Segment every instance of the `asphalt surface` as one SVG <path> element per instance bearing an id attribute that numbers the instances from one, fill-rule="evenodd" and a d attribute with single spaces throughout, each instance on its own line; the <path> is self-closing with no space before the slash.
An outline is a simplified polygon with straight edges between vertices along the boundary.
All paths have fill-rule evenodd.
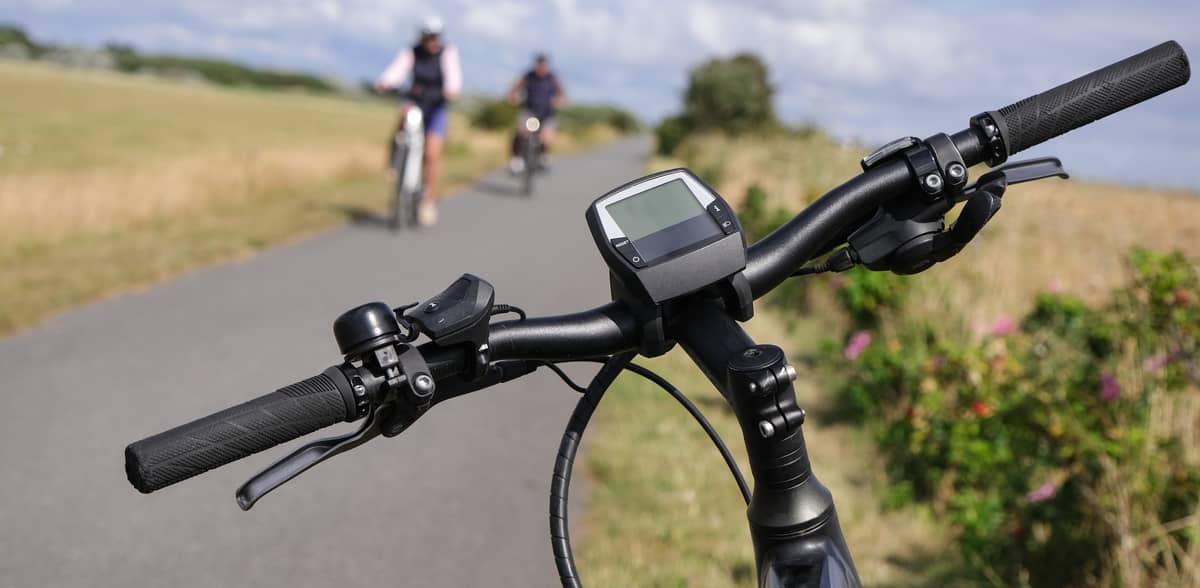
<path id="1" fill-rule="evenodd" d="M 159 286 L 82 307 L 54 318 L 35 330 L 0 341 L 0 586 L 200 586 L 558 586 L 546 530 L 548 488 L 557 444 L 576 396 L 546 372 L 440 405 L 397 439 L 379 439 L 320 465 L 274 492 L 245 514 L 236 507 L 233 492 L 244 480 L 302 443 L 276 448 L 147 496 L 137 493 L 125 480 L 122 451 L 127 443 L 316 374 L 339 359 L 329 325 L 342 311 L 366 301 L 382 300 L 395 305 L 430 297 L 466 271 L 480 275 L 496 286 L 498 302 L 519 304 L 535 316 L 590 308 L 608 300 L 605 273 L 582 216 L 592 198 L 642 173 L 648 142 L 633 138 L 581 155 L 559 158 L 531 200 L 515 195 L 516 181 L 497 174 L 442 204 L 440 225 L 431 230 L 397 236 L 366 220 L 244 260 L 187 274 Z M 354 428 L 345 424 L 307 439 Z"/>

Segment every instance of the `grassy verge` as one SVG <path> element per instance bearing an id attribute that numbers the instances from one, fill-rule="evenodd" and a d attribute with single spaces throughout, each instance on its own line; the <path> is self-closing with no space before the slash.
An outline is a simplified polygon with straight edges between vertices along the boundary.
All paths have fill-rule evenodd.
<path id="1" fill-rule="evenodd" d="M 0 198 L 0 335 L 33 324 L 56 311 L 132 287 L 148 284 L 188 269 L 241 256 L 282 241 L 338 224 L 357 214 L 381 212 L 386 205 L 386 178 L 382 171 L 384 137 L 394 121 L 394 108 L 382 102 L 180 84 L 102 72 L 82 72 L 35 64 L 0 62 Z M 501 164 L 506 157 L 507 134 L 474 129 L 456 112 L 446 150 L 445 179 L 451 191 Z M 590 127 L 564 139 L 563 151 L 612 139 L 615 131 Z"/>
<path id="2" fill-rule="evenodd" d="M 579 550 L 581 574 L 595 585 L 668 587 L 755 586 L 755 570 L 743 502 L 721 459 L 703 432 L 667 394 L 639 378 L 624 375 L 614 386 L 597 412 L 595 428 L 586 441 L 586 465 L 591 481 Z M 954 561 L 943 556 L 946 537 L 928 515 L 914 511 L 884 511 L 877 497 L 882 478 L 869 436 L 849 426 L 810 418 L 804 427 L 816 474 L 835 494 L 842 524 L 864 582 L 873 586 L 940 586 L 954 567 Z M 738 422 L 721 397 L 681 350 L 647 363 L 688 394 L 712 422 L 738 458 L 744 473 L 749 472 Z M 754 339 L 783 345 L 794 357 L 811 353 L 828 325 L 820 318 L 789 321 L 768 310 L 747 325 Z M 821 414 L 830 402 L 810 371 L 802 370 L 796 397 L 811 414 Z"/>
<path id="3" fill-rule="evenodd" d="M 740 497 L 715 451 L 701 431 L 669 397 L 632 377 L 621 378 L 598 412 L 585 461 L 593 481 L 580 544 L 580 572 L 599 585 L 644 586 L 753 586 L 752 552 Z M 1200 255 L 1200 199 L 1192 195 L 1084 182 L 1048 181 L 1012 188 L 997 219 L 962 256 L 913 279 L 911 317 L 969 331 L 1004 315 L 1017 316 L 1027 310 L 1034 292 L 1049 288 L 1094 298 L 1126 278 L 1122 260 L 1129 247 L 1180 248 L 1192 256 Z M 846 534 L 864 583 L 876 586 L 964 586 L 953 538 L 931 512 L 917 508 L 887 510 L 880 499 L 886 489 L 882 463 L 869 432 L 823 417 L 831 412 L 830 374 L 816 368 L 803 369 L 796 395 L 810 415 L 805 427 L 815 472 L 833 490 Z M 817 132 L 748 139 L 693 137 L 680 147 L 677 160 L 659 159 L 650 164 L 656 169 L 685 164 L 704 176 L 734 203 L 740 202 L 750 184 L 764 187 L 771 205 L 796 210 L 857 171 L 863 149 L 839 146 Z M 757 340 L 782 345 L 794 359 L 812 355 L 821 343 L 844 331 L 828 288 L 813 288 L 805 315 L 786 315 L 762 305 L 748 328 Z M 737 423 L 718 395 L 683 354 L 677 350 L 651 364 L 693 398 L 739 456 L 744 453 Z"/>

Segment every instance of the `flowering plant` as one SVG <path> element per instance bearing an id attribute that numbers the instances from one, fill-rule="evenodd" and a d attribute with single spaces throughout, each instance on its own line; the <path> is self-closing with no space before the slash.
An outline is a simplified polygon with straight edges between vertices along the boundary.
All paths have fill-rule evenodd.
<path id="1" fill-rule="evenodd" d="M 958 530 L 965 561 L 985 576 L 1006 585 L 1061 586 L 1116 582 L 1128 586 L 1164 583 L 1195 586 L 1200 580 L 1200 399 L 1197 343 L 1200 339 L 1200 271 L 1180 255 L 1134 251 L 1130 258 L 1134 276 L 1132 283 L 1113 292 L 1108 303 L 1093 307 L 1064 294 L 1042 294 L 1020 322 L 1001 317 L 975 339 L 948 335 L 929 324 L 898 316 L 872 331 L 856 330 L 836 359 L 847 373 L 839 393 L 847 415 L 867 423 L 876 433 L 892 485 L 889 500 L 895 504 L 917 501 L 929 504 Z"/>

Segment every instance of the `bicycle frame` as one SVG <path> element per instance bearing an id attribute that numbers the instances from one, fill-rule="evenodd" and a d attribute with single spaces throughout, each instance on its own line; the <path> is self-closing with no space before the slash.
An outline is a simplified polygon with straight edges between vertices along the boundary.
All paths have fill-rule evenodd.
<path id="1" fill-rule="evenodd" d="M 400 172 L 400 184 L 401 188 L 412 193 L 418 193 L 421 187 L 424 150 L 424 138 L 423 116 L 420 108 L 411 105 L 406 112 L 403 132 L 402 132 L 405 149 L 403 168 Z"/>

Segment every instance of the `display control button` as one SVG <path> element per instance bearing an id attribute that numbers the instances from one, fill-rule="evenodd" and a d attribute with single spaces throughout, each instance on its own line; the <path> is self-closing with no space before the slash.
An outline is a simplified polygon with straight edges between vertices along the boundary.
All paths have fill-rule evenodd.
<path id="1" fill-rule="evenodd" d="M 636 268 L 641 268 L 647 266 L 644 260 L 640 255 L 630 240 L 626 238 L 619 238 L 611 241 L 614 248 L 631 264 Z"/>
<path id="2" fill-rule="evenodd" d="M 714 202 L 708 205 L 707 210 L 710 215 L 717 223 L 721 228 L 724 234 L 728 235 L 738 231 L 732 215 L 723 205 L 717 202 Z"/>

